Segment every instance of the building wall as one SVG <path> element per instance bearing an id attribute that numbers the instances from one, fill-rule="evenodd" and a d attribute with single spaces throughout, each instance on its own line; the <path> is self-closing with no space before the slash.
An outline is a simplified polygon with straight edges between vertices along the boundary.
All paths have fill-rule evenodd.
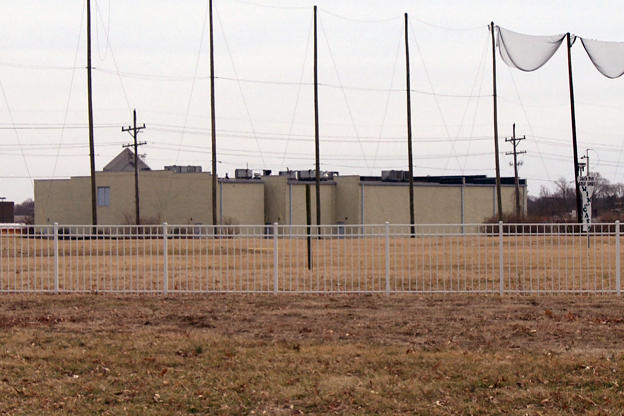
<path id="1" fill-rule="evenodd" d="M 370 183 L 364 185 L 364 224 L 381 224 L 388 222 L 395 224 L 410 224 L 409 186 L 407 183 L 386 183 L 382 184 Z M 414 216 L 416 224 L 455 224 L 461 222 L 461 190 L 460 186 L 442 185 L 430 185 L 414 184 Z"/>
<path id="2" fill-rule="evenodd" d="M 35 208 L 35 224 L 40 225 L 51 225 L 55 222 L 62 224 L 91 224 L 91 204 L 90 177 L 74 177 L 70 179 L 54 180 L 34 180 L 34 186 Z"/>
<path id="3" fill-rule="evenodd" d="M 361 210 L 362 206 L 361 199 L 361 189 L 359 176 L 339 176 L 334 178 L 336 185 L 336 221 L 346 224 L 361 224 Z"/>
<path id="4" fill-rule="evenodd" d="M 420 224 L 456 224 L 461 223 L 462 219 L 461 212 L 462 201 L 461 186 L 455 185 L 420 185 L 414 187 L 415 223 Z M 408 195 L 410 190 L 405 190 Z"/>
<path id="5" fill-rule="evenodd" d="M 506 186 L 501 186 L 501 195 L 503 211 L 505 213 L 511 214 L 515 212 L 515 186 L 511 185 Z M 526 215 L 527 211 L 527 186 L 519 186 L 520 200 L 520 207 L 522 212 Z"/>
<path id="6" fill-rule="evenodd" d="M 495 187 L 493 186 L 480 186 L 464 186 L 464 223 L 469 224 L 480 223 L 496 214 L 497 209 Z M 502 195 L 507 194 L 502 190 Z"/>
<path id="7" fill-rule="evenodd" d="M 265 216 L 264 183 L 259 180 L 247 181 L 243 182 L 223 180 L 220 184 L 222 191 L 222 202 L 220 206 L 222 207 L 221 220 L 222 224 L 261 225 L 265 223 Z"/>
<path id="8" fill-rule="evenodd" d="M 286 225 L 290 224 L 289 203 L 289 186 L 287 177 L 283 176 L 267 176 L 262 179 L 265 183 L 264 190 L 264 197 L 265 215 L 264 222 L 272 224 L 276 222 L 281 225 Z"/>
<path id="9" fill-rule="evenodd" d="M 311 212 L 312 224 L 316 224 L 316 195 L 314 182 L 289 181 L 284 176 L 267 176 L 260 180 L 221 180 L 217 194 L 219 220 L 230 220 L 241 225 L 262 225 L 267 223 L 306 225 L 306 185 L 310 185 Z M 322 225 L 334 225 L 340 222 L 347 224 L 382 224 L 387 221 L 394 224 L 409 224 L 409 184 L 402 183 L 360 182 L 359 176 L 345 176 L 321 183 Z M 141 171 L 139 175 L 142 223 L 199 224 L 212 224 L 211 177 L 209 173 L 176 173 L 172 171 Z M 495 185 L 441 185 L 416 183 L 414 189 L 415 224 L 442 224 L 479 223 L 496 214 L 496 202 Z M 75 177 L 68 180 L 35 180 L 35 222 L 39 225 L 58 223 L 62 225 L 87 225 L 91 223 L 90 177 Z M 97 172 L 97 187 L 110 186 L 110 206 L 98 206 L 98 223 L 102 225 L 131 224 L 134 220 L 134 172 Z M 515 210 L 514 186 L 502 186 L 503 211 L 510 213 Z M 522 186 L 523 209 L 526 213 L 526 186 Z"/>
<path id="10" fill-rule="evenodd" d="M 292 225 L 307 225 L 306 212 L 306 184 L 310 186 L 311 223 L 316 225 L 316 195 L 315 182 L 292 182 Z M 336 225 L 335 207 L 336 191 L 336 184 L 333 182 L 321 182 L 320 190 L 321 202 L 321 225 Z"/>
<path id="11" fill-rule="evenodd" d="M 461 224 L 462 220 L 466 224 L 483 222 L 497 213 L 497 199 L 494 185 L 444 185 L 414 184 L 414 196 L 415 224 Z M 364 196 L 363 224 L 382 224 L 387 221 L 394 224 L 409 224 L 409 185 L 405 183 L 365 183 L 363 188 Z M 513 213 L 515 209 L 515 192 L 513 186 L 501 186 L 501 196 L 504 213 Z M 526 214 L 526 186 L 520 187 L 521 195 L 521 204 Z M 463 217 L 462 214 L 462 198 L 463 200 Z M 353 206 L 360 205 L 354 202 Z"/>
<path id="12" fill-rule="evenodd" d="M 142 224 L 167 222 L 173 224 L 212 224 L 212 181 L 209 173 L 177 173 L 170 171 L 141 171 L 139 175 L 140 208 Z M 89 177 L 75 177 L 68 180 L 53 180 L 35 181 L 35 222 L 40 225 L 58 223 L 62 225 L 91 225 L 91 190 Z M 110 206 L 98 206 L 98 225 L 132 224 L 135 219 L 135 207 L 134 172 L 97 172 L 96 177 L 97 187 L 110 187 Z M 223 208 L 223 215 L 235 219 L 239 224 L 260 225 L 264 223 L 264 185 L 261 181 L 245 184 L 234 181 L 223 186 L 224 203 Z M 217 192 L 217 205 L 220 209 L 220 193 Z"/>
<path id="13" fill-rule="evenodd" d="M 171 171 L 144 171 L 139 173 L 139 183 L 140 205 L 142 224 L 167 222 L 173 224 L 212 224 L 211 177 L 209 173 L 191 173 L 177 174 Z M 96 177 L 97 187 L 111 186 L 110 207 L 98 206 L 98 223 L 103 225 L 124 223 L 128 224 L 134 222 L 135 203 L 134 198 L 134 172 L 98 172 Z"/>
<path id="14" fill-rule="evenodd" d="M 276 222 L 281 225 L 307 225 L 306 210 L 306 184 L 310 187 L 311 224 L 316 224 L 316 193 L 314 181 L 304 182 L 289 180 L 284 176 L 266 176 L 262 178 L 265 183 L 264 197 L 265 220 L 269 223 Z M 324 181 L 320 185 L 321 203 L 321 224 L 326 225 L 336 224 L 336 200 L 337 196 L 336 183 Z"/>

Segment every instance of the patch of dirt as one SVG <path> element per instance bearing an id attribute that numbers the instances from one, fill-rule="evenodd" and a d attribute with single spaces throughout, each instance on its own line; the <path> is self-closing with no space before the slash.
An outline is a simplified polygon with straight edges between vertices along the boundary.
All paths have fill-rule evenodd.
<path id="1" fill-rule="evenodd" d="M 0 332 L 16 327 L 37 326 L 47 331 L 104 332 L 131 332 L 147 326 L 156 331 L 209 331 L 227 337 L 235 337 L 252 341 L 303 345 L 329 342 L 374 345 L 399 345 L 408 348 L 432 349 L 454 347 L 471 350 L 492 349 L 517 349 L 533 351 L 562 351 L 594 349 L 615 349 L 624 342 L 624 300 L 615 297 L 593 298 L 566 296 L 537 298 L 459 295 L 447 296 L 388 296 L 349 295 L 342 296 L 240 295 L 172 296 L 167 297 L 94 295 L 29 296 L 5 295 L 0 303 Z"/>

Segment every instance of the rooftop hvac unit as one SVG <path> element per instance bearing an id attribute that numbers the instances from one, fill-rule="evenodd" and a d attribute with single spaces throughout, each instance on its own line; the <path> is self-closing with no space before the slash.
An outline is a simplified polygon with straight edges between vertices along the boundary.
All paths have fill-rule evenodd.
<path id="1" fill-rule="evenodd" d="M 289 171 L 281 171 L 279 172 L 279 176 L 286 176 L 288 180 L 289 179 L 296 180 L 297 178 L 297 171 L 291 170 L 287 170 Z"/>
<path id="2" fill-rule="evenodd" d="M 202 167 L 200 166 L 194 166 L 190 165 L 186 166 L 180 166 L 174 165 L 172 166 L 165 166 L 165 171 L 173 171 L 176 173 L 198 173 L 202 172 Z"/>
<path id="3" fill-rule="evenodd" d="M 235 172 L 235 178 L 238 179 L 250 179 L 253 177 L 253 173 L 252 170 L 248 169 L 236 169 Z"/>
<path id="4" fill-rule="evenodd" d="M 404 181 L 409 178 L 409 173 L 401 170 L 391 170 L 389 171 L 382 171 L 382 176 L 381 174 L 382 181 L 391 182 L 400 182 Z"/>
<path id="5" fill-rule="evenodd" d="M 299 180 L 311 180 L 316 178 L 316 171 L 314 170 L 309 170 L 305 171 L 301 170 L 302 171 L 297 171 L 297 176 Z"/>

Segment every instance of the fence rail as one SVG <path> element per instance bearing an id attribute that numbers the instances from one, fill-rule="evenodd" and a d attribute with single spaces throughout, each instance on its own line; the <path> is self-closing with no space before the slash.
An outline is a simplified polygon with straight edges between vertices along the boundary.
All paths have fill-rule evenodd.
<path id="1" fill-rule="evenodd" d="M 390 225 L 284 226 L 280 225 L 254 226 L 231 225 L 217 226 L 184 226 L 163 224 L 154 226 L 0 226 L 0 293 L 90 293 L 97 292 L 132 293 L 403 293 L 500 293 L 533 294 L 544 293 L 621 294 L 620 222 L 605 224 L 593 224 L 590 232 L 585 232 L 576 224 L 509 224 L 415 225 Z"/>

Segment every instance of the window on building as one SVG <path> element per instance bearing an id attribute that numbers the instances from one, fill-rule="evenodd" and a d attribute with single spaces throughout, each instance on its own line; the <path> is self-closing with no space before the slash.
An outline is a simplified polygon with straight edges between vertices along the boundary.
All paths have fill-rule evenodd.
<path id="1" fill-rule="evenodd" d="M 98 187 L 97 190 L 97 205 L 100 206 L 110 206 L 110 187 Z"/>

